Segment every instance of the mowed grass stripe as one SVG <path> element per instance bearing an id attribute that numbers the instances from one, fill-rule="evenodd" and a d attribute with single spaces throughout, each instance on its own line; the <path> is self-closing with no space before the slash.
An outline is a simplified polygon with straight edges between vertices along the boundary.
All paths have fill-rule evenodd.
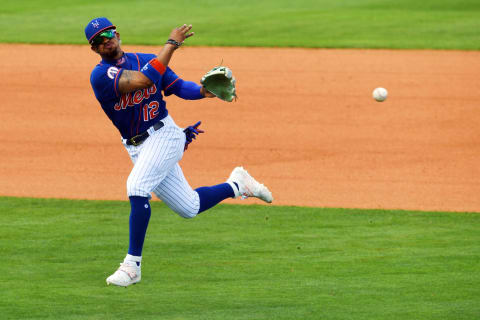
<path id="1" fill-rule="evenodd" d="M 126 289 L 106 286 L 105 279 L 119 265 L 128 244 L 129 202 L 28 199 L 3 197 L 0 201 L 0 249 L 4 258 L 0 268 L 2 279 L 0 283 L 2 319 L 226 319 L 477 319 L 480 314 L 480 232 L 480 213 L 419 212 L 285 207 L 249 205 L 220 205 L 192 220 L 183 220 L 159 202 L 152 202 L 152 214 L 144 251 L 143 279 L 140 284 Z"/>

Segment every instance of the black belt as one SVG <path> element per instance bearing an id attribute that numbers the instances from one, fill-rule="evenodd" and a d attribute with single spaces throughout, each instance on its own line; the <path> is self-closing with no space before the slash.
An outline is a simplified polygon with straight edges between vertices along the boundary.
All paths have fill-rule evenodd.
<path id="1" fill-rule="evenodd" d="M 147 131 L 144 132 L 131 138 L 126 141 L 126 144 L 129 145 L 137 146 L 143 143 L 150 135 Z M 154 132 L 155 131 L 156 131 L 164 126 L 164 123 L 161 121 L 159 121 L 153 125 Z"/>

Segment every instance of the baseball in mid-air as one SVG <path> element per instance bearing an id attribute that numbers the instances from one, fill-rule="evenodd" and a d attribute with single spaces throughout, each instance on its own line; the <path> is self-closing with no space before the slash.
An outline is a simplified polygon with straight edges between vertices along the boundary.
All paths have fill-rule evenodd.
<path id="1" fill-rule="evenodd" d="M 382 102 L 386 100 L 388 95 L 388 91 L 385 88 L 379 87 L 375 89 L 374 90 L 372 94 L 374 99 L 378 102 Z"/>

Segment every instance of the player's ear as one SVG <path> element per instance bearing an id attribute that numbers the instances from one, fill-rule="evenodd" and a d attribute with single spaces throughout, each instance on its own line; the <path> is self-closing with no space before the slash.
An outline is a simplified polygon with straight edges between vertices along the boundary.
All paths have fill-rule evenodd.
<path id="1" fill-rule="evenodd" d="M 123 43 L 121 41 L 120 35 L 117 31 L 115 34 L 115 35 L 117 39 L 119 44 Z"/>
<path id="2" fill-rule="evenodd" d="M 91 48 L 92 51 L 96 53 L 98 53 L 98 48 L 97 47 L 92 45 Z"/>

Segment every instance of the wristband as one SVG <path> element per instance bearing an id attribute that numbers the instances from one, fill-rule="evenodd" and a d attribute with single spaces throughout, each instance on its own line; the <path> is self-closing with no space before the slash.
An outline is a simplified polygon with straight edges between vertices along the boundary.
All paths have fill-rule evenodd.
<path id="1" fill-rule="evenodd" d="M 180 42 L 175 41 L 177 40 L 172 39 L 168 39 L 166 43 L 166 44 L 170 44 L 174 45 L 176 49 L 182 45 L 182 43 Z"/>

